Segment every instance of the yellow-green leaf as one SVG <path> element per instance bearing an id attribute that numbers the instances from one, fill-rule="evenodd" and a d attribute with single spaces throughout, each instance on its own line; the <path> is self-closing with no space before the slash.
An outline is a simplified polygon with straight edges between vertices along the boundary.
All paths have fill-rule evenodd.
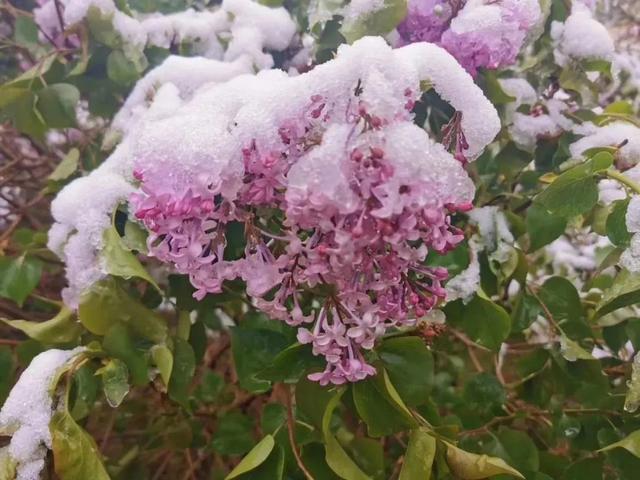
<path id="1" fill-rule="evenodd" d="M 404 456 L 403 465 L 400 473 L 399 480 L 429 480 L 431 477 L 431 471 L 436 452 L 436 440 L 425 428 L 419 428 L 412 431 L 410 435 L 407 450 Z"/>
<path id="2" fill-rule="evenodd" d="M 616 448 L 624 448 L 635 456 L 640 458 L 640 429 L 630 434 L 626 437 L 619 441 L 609 445 L 599 450 L 601 452 L 610 450 Z"/>
<path id="3" fill-rule="evenodd" d="M 256 468 L 266 460 L 275 446 L 275 441 L 272 435 L 266 435 L 240 462 L 225 478 L 225 480 L 230 480 L 248 472 Z"/>
<path id="4" fill-rule="evenodd" d="M 446 456 L 449 467 L 456 476 L 464 480 L 477 480 L 484 479 L 491 476 L 505 474 L 524 479 L 525 477 L 515 469 L 511 467 L 502 459 L 482 454 L 475 454 L 461 449 L 448 442 L 444 442 L 446 446 L 447 450 Z"/>
<path id="5" fill-rule="evenodd" d="M 59 313 L 51 319 L 43 322 L 36 322 L 24 320 L 9 320 L 1 317 L 0 320 L 6 324 L 23 332 L 31 338 L 46 345 L 55 344 L 64 344 L 74 342 L 82 332 L 82 328 L 72 311 L 63 306 Z"/>
<path id="6" fill-rule="evenodd" d="M 132 277 L 136 277 L 144 279 L 160 291 L 160 288 L 139 261 L 134 254 L 125 247 L 124 243 L 113 225 L 112 227 L 106 230 L 104 234 L 104 247 L 102 253 L 104 259 L 107 272 L 112 275 L 121 277 L 128 279 Z"/>
<path id="7" fill-rule="evenodd" d="M 52 437 L 52 447 L 54 458 L 54 468 L 58 477 L 64 480 L 111 480 L 103 464 L 97 447 L 92 437 L 77 424 L 66 410 L 55 412 L 50 424 L 50 429 Z"/>

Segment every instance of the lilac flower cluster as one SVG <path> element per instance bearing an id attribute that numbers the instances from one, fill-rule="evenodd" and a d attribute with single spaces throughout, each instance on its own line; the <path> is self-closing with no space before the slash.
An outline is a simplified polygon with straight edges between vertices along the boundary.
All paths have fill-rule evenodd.
<path id="1" fill-rule="evenodd" d="M 397 27 L 402 44 L 424 41 L 435 43 L 441 46 L 451 53 L 470 74 L 476 75 L 479 68 L 496 69 L 511 65 L 514 63 L 531 29 L 539 23 L 542 16 L 538 0 L 409 0 L 407 18 Z"/>
<path id="2" fill-rule="evenodd" d="M 202 176 L 185 191 L 171 191 L 154 170 L 145 170 L 144 161 L 134 173 L 140 188 L 129 198 L 137 219 L 149 230 L 149 254 L 171 264 L 180 272 L 189 275 L 199 300 L 209 293 L 220 292 L 223 281 L 242 277 L 257 308 L 275 318 L 299 327 L 298 339 L 327 360 L 326 369 L 309 377 L 323 384 L 360 380 L 376 372 L 363 355 L 385 331 L 393 327 L 411 326 L 445 299 L 446 269 L 429 267 L 423 263 L 429 250 L 444 254 L 464 239 L 461 231 L 451 224 L 451 213 L 472 208 L 468 194 L 460 204 L 460 193 L 474 190 L 460 163 L 451 158 L 452 171 L 447 178 L 454 190 L 448 192 L 418 155 L 449 155 L 441 145 L 430 142 L 424 131 L 411 123 L 411 112 L 418 94 L 407 88 L 399 96 L 397 109 L 386 116 L 377 115 L 361 97 L 360 86 L 355 86 L 346 111 L 340 112 L 330 99 L 312 94 L 302 112 L 279 125 L 277 141 L 269 144 L 253 139 L 237 153 L 243 164 L 242 185 L 231 199 L 222 192 L 223 181 Z M 232 220 L 245 225 L 246 246 L 244 258 L 232 261 L 224 259 L 226 224 Z M 309 302 L 309 289 L 322 291 L 321 301 Z M 414 144 L 416 158 L 406 158 L 406 143 Z"/>

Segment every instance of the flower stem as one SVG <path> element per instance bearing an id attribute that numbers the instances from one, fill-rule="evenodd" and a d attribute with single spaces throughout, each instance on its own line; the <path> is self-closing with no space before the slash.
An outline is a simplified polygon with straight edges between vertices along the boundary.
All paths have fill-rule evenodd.
<path id="1" fill-rule="evenodd" d="M 621 173 L 615 170 L 611 169 L 605 171 L 604 174 L 608 177 L 615 180 L 629 188 L 636 194 L 640 194 L 640 185 Z"/>

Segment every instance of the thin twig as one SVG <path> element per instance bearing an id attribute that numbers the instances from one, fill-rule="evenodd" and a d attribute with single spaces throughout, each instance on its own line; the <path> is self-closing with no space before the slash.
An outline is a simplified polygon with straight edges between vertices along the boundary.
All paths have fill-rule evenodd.
<path id="1" fill-rule="evenodd" d="M 286 385 L 281 386 L 285 398 L 287 413 L 287 425 L 289 441 L 297 464 L 307 480 L 314 480 L 314 478 L 304 465 L 297 446 L 295 438 L 295 422 L 292 403 L 291 392 L 290 387 Z"/>

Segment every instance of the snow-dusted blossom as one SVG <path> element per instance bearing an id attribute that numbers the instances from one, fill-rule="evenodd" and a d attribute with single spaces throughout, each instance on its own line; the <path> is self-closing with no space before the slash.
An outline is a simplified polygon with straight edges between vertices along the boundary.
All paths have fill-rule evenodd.
<path id="1" fill-rule="evenodd" d="M 324 384 L 359 380 L 376 372 L 364 355 L 390 327 L 412 326 L 445 299 L 446 269 L 424 264 L 428 252 L 445 253 L 462 241 L 463 233 L 451 223 L 453 213 L 470 210 L 475 187 L 462 165 L 476 158 L 499 130 L 496 111 L 451 56 L 434 45 L 417 44 L 393 51 L 382 39 L 367 38 L 340 49 L 336 59 L 294 78 L 280 71 L 267 71 L 204 87 L 185 103 L 159 92 L 155 103 L 135 121 L 133 131 L 124 139 L 105 168 L 131 170 L 136 191 L 128 197 L 131 214 L 148 229 L 148 254 L 173 266 L 179 273 L 188 274 L 198 299 L 221 290 L 223 281 L 241 277 L 255 306 L 274 318 L 298 327 L 298 339 L 327 360 L 326 369 L 310 377 Z M 411 109 L 420 96 L 420 80 L 428 79 L 437 91 L 457 110 L 446 147 L 430 138 L 427 132 L 414 124 Z M 244 226 L 245 248 L 243 257 L 231 260 L 224 256 L 230 222 Z M 316 300 L 309 305 L 310 288 Z"/>
<path id="2" fill-rule="evenodd" d="M 398 32 L 403 43 L 426 41 L 436 43 L 448 50 L 469 72 L 475 75 L 479 68 L 497 69 L 513 64 L 522 48 L 529 33 L 539 22 L 541 18 L 540 4 L 535 0 L 501 0 L 497 1 L 483 0 L 409 0 L 407 18 L 399 25 Z"/>

